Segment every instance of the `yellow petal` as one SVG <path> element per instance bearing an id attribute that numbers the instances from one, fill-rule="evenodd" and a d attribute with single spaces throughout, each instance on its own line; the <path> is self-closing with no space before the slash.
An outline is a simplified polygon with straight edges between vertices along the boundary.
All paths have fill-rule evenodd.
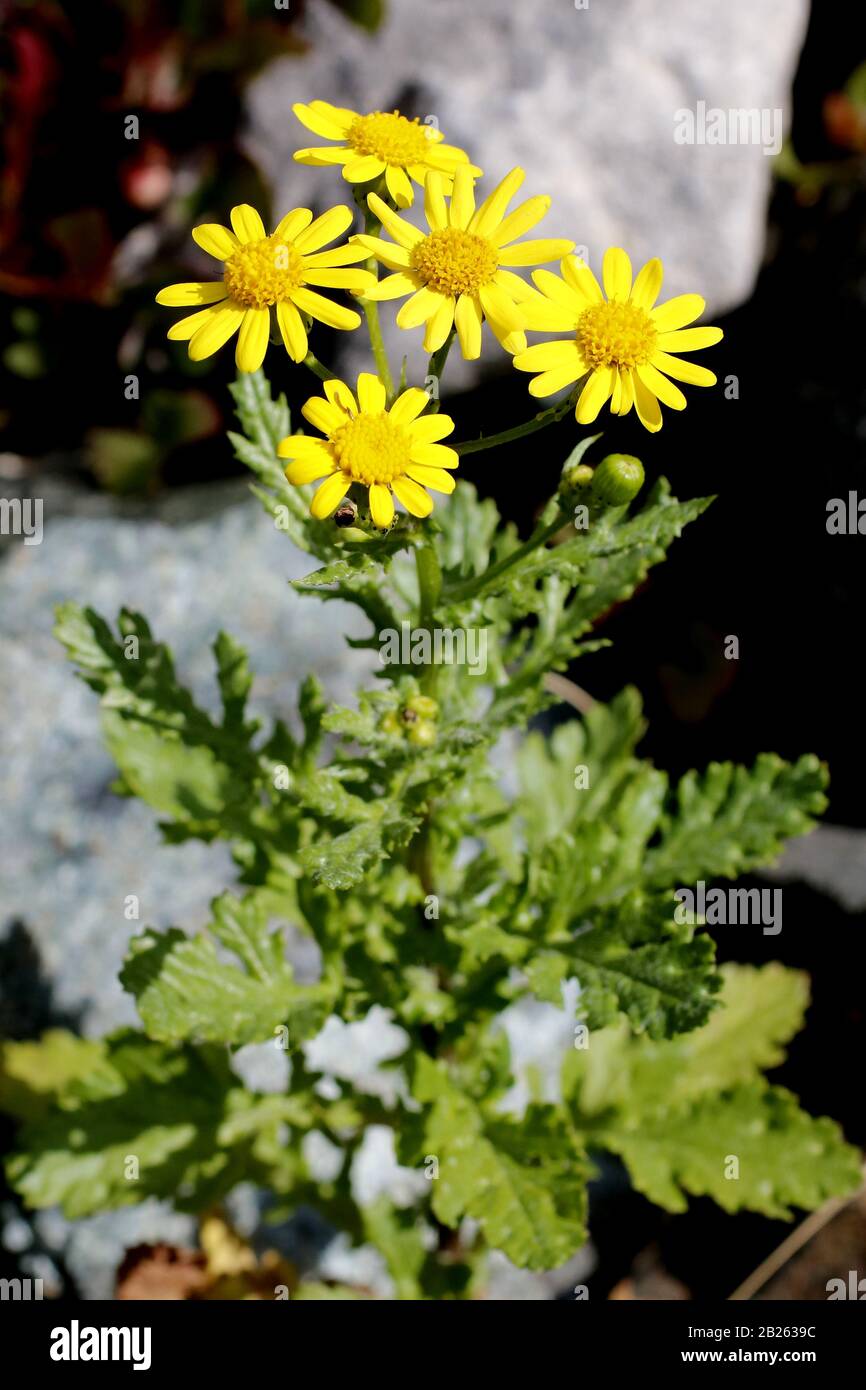
<path id="1" fill-rule="evenodd" d="M 503 326 L 508 332 L 519 331 L 523 326 L 524 320 L 519 309 L 500 287 L 488 283 L 479 288 L 479 298 L 483 309 L 487 317 Z"/>
<path id="2" fill-rule="evenodd" d="M 723 331 L 717 327 L 703 326 L 664 333 L 660 334 L 658 338 L 658 346 L 666 352 L 691 351 L 702 349 L 718 343 L 723 338 Z"/>
<path id="3" fill-rule="evenodd" d="M 533 272 L 532 277 L 534 283 L 543 294 L 554 303 L 570 312 L 575 322 L 591 302 L 581 290 L 577 290 L 565 280 L 549 270 L 540 269 Z"/>
<path id="4" fill-rule="evenodd" d="M 649 260 L 641 269 L 635 280 L 631 295 L 631 299 L 634 304 L 648 312 L 652 309 L 660 291 L 663 279 L 663 269 L 662 262 L 657 258 Z"/>
<path id="5" fill-rule="evenodd" d="M 446 341 L 454 323 L 455 307 L 455 299 L 451 297 L 444 297 L 441 304 L 433 315 L 428 321 L 423 341 L 423 345 L 426 352 L 431 353 L 436 352 Z"/>
<path id="6" fill-rule="evenodd" d="M 545 216 L 551 205 L 551 197 L 544 195 L 528 199 L 506 217 L 490 236 L 495 246 L 502 247 L 531 230 Z"/>
<path id="7" fill-rule="evenodd" d="M 305 255 L 318 250 L 346 231 L 353 221 L 353 214 L 348 206 L 338 205 L 319 216 L 295 238 L 296 249 Z"/>
<path id="8" fill-rule="evenodd" d="M 455 171 L 449 211 L 449 223 L 452 228 L 467 229 L 475 210 L 474 187 L 474 181 L 467 165 L 461 163 Z"/>
<path id="9" fill-rule="evenodd" d="M 395 423 L 406 425 L 415 420 L 430 403 L 430 398 L 427 393 L 419 388 L 411 387 L 402 393 L 394 402 L 390 408 L 389 416 Z"/>
<path id="10" fill-rule="evenodd" d="M 568 254 L 574 247 L 573 241 L 562 239 L 536 239 L 503 248 L 499 251 L 499 263 L 504 266 L 525 266 L 560 259 Z"/>
<path id="11" fill-rule="evenodd" d="M 431 444 L 448 436 L 455 430 L 453 418 L 441 413 L 422 415 L 408 425 L 411 442 L 410 452 L 413 456 L 417 446 L 423 444 Z"/>
<path id="12" fill-rule="evenodd" d="M 224 281 L 215 282 L 187 282 L 170 285 L 161 290 L 156 296 L 156 302 L 164 306 L 177 307 L 201 306 L 218 302 L 226 299 L 228 294 Z"/>
<path id="13" fill-rule="evenodd" d="M 282 438 L 277 447 L 277 453 L 280 458 L 295 459 L 320 457 L 322 450 L 327 448 L 327 441 L 311 435 L 295 435 Z"/>
<path id="14" fill-rule="evenodd" d="M 431 171 L 427 176 L 424 182 L 424 192 L 425 214 L 428 224 L 432 230 L 441 230 L 448 226 L 448 212 L 443 193 L 443 182 L 441 174 L 436 171 Z"/>
<path id="15" fill-rule="evenodd" d="M 662 415 L 658 401 L 651 391 L 642 382 L 635 371 L 632 376 L 634 390 L 636 411 L 641 422 L 648 431 L 656 432 L 662 428 Z"/>
<path id="16" fill-rule="evenodd" d="M 170 341 L 188 341 L 198 329 L 205 325 L 218 310 L 218 306 L 210 306 L 191 315 L 184 317 L 169 328 L 166 336 Z"/>
<path id="17" fill-rule="evenodd" d="M 694 294 L 685 294 L 676 297 L 653 309 L 650 316 L 658 333 L 663 333 L 681 328 L 692 322 L 704 312 L 705 302 L 701 296 Z"/>
<path id="18" fill-rule="evenodd" d="M 325 479 L 316 492 L 312 500 L 310 510 L 312 515 L 318 519 L 325 519 L 335 510 L 346 494 L 351 483 L 350 479 L 339 470 Z"/>
<path id="19" fill-rule="evenodd" d="M 313 215 L 311 210 L 307 208 L 297 208 L 289 211 L 280 221 L 275 229 L 274 236 L 289 243 L 311 223 Z"/>
<path id="20" fill-rule="evenodd" d="M 584 373 L 586 368 L 578 356 L 572 361 L 547 370 L 533 379 L 529 386 L 529 393 L 536 397 L 544 397 L 554 394 L 563 388 L 576 382 Z"/>
<path id="21" fill-rule="evenodd" d="M 603 260 L 603 284 L 608 300 L 616 299 L 623 302 L 628 299 L 632 285 L 632 269 L 630 259 L 622 248 L 612 247 L 606 251 Z"/>
<path id="22" fill-rule="evenodd" d="M 413 479 L 424 487 L 446 494 L 452 493 L 456 486 L 456 481 L 451 474 L 443 469 L 420 464 L 410 464 L 407 468 L 407 476 Z"/>
<path id="23" fill-rule="evenodd" d="M 619 369 L 619 415 L 624 416 L 628 414 L 634 402 L 634 373 L 627 369 Z"/>
<path id="24" fill-rule="evenodd" d="M 470 224 L 470 230 L 482 236 L 488 236 L 501 222 L 508 204 L 525 179 L 525 172 L 521 167 L 515 167 L 505 176 L 487 198 L 482 202 Z"/>
<path id="25" fill-rule="evenodd" d="M 406 249 L 410 249 L 423 237 L 423 233 L 417 228 L 398 215 L 379 197 L 374 193 L 369 193 L 367 200 L 368 206 L 397 243 Z"/>
<path id="26" fill-rule="evenodd" d="M 201 224 L 192 230 L 193 241 L 209 254 L 221 260 L 225 260 L 237 250 L 240 244 L 236 236 L 222 225 L 215 223 L 211 224 Z"/>
<path id="27" fill-rule="evenodd" d="M 329 436 L 346 423 L 346 418 L 344 412 L 328 400 L 321 397 L 313 397 L 308 399 L 301 409 L 301 413 L 310 424 L 324 434 Z"/>
<path id="28" fill-rule="evenodd" d="M 536 289 L 513 271 L 499 267 L 495 272 L 492 278 L 493 282 L 505 291 L 511 299 L 519 303 L 535 300 L 539 297 Z"/>
<path id="29" fill-rule="evenodd" d="M 247 204 L 241 204 L 233 208 L 230 215 L 232 227 L 240 242 L 245 244 L 262 239 L 267 235 L 260 215 L 253 207 Z"/>
<path id="30" fill-rule="evenodd" d="M 328 250 L 304 254 L 304 269 L 320 269 L 355 265 L 368 257 L 369 253 L 365 247 L 357 245 L 354 240 Z"/>
<path id="31" fill-rule="evenodd" d="M 459 456 L 455 450 L 447 446 L 433 443 L 419 443 L 415 445 L 414 441 L 410 449 L 410 458 L 413 463 L 443 469 L 455 469 L 459 463 Z"/>
<path id="32" fill-rule="evenodd" d="M 557 332 L 574 331 L 581 312 L 573 307 L 569 308 L 538 295 L 536 298 L 528 299 L 520 304 L 520 310 L 523 326 L 536 331 Z"/>
<path id="33" fill-rule="evenodd" d="M 289 302 L 279 302 L 276 307 L 277 318 L 283 342 L 290 357 L 296 362 L 301 362 L 305 358 L 308 348 L 308 337 L 299 313 L 293 304 Z"/>
<path id="34" fill-rule="evenodd" d="M 454 319 L 463 357 L 467 360 L 474 360 L 480 357 L 482 334 L 482 308 L 479 299 L 475 296 L 463 293 L 457 300 Z"/>
<path id="35" fill-rule="evenodd" d="M 246 312 L 241 326 L 236 347 L 236 365 L 240 371 L 249 372 L 258 370 L 263 361 L 267 348 L 270 331 L 270 314 L 268 308 L 249 308 Z"/>
<path id="36" fill-rule="evenodd" d="M 324 147 L 313 147 L 296 150 L 293 154 L 293 161 L 312 167 L 325 167 L 344 164 L 354 157 L 354 152 L 344 146 L 337 147 L 331 146 Z"/>
<path id="37" fill-rule="evenodd" d="M 389 488 L 377 482 L 369 487 L 368 497 L 371 514 L 374 524 L 378 527 L 384 529 L 390 525 L 394 516 L 394 506 Z"/>
<path id="38" fill-rule="evenodd" d="M 357 385 L 358 403 L 362 412 L 379 413 L 385 410 L 386 404 L 386 389 L 379 377 L 371 373 L 362 373 L 358 375 Z"/>
<path id="39" fill-rule="evenodd" d="M 426 492 L 419 484 L 407 476 L 393 479 L 392 485 L 394 492 L 398 499 L 411 514 L 417 517 L 425 517 L 433 511 L 433 501 Z"/>
<path id="40" fill-rule="evenodd" d="M 560 269 L 567 283 L 589 304 L 598 303 L 604 301 L 602 291 L 594 274 L 586 262 L 575 256 L 568 256 L 561 262 Z"/>
<path id="41" fill-rule="evenodd" d="M 410 181 L 403 169 L 389 164 L 385 171 L 386 185 L 391 196 L 398 207 L 404 208 L 412 206 L 414 199 L 414 192 Z"/>
<path id="42" fill-rule="evenodd" d="M 640 381 L 664 404 L 675 410 L 683 410 L 687 403 L 685 396 L 676 385 L 649 363 L 636 367 L 637 375 Z"/>
<path id="43" fill-rule="evenodd" d="M 332 378 L 322 384 L 327 400 L 339 410 L 344 416 L 343 424 L 350 417 L 355 417 L 358 413 L 358 402 L 348 385 L 338 378 Z"/>
<path id="44" fill-rule="evenodd" d="M 326 139 L 340 140 L 345 137 L 348 127 L 345 121 L 335 118 L 330 111 L 321 109 L 326 103 L 314 103 L 310 105 L 295 102 L 292 107 L 293 112 L 302 124 L 319 136 Z M 352 113 L 353 119 L 356 113 Z"/>
<path id="45" fill-rule="evenodd" d="M 411 329 L 427 321 L 436 314 L 445 300 L 445 296 L 439 292 L 423 287 L 415 292 L 399 310 L 396 316 L 396 322 L 399 327 L 405 329 Z"/>
<path id="46" fill-rule="evenodd" d="M 325 288 L 340 288 L 361 294 L 375 288 L 377 281 L 372 273 L 358 267 L 314 269 L 308 270 L 305 266 L 304 275 L 304 283 Z"/>
<path id="47" fill-rule="evenodd" d="M 300 288 L 292 292 L 292 302 L 305 313 L 335 329 L 350 330 L 359 326 L 361 320 L 358 313 L 341 306 L 309 289 Z"/>
<path id="48" fill-rule="evenodd" d="M 246 311 L 243 307 L 227 302 L 225 306 L 220 306 L 203 326 L 197 330 L 190 340 L 188 350 L 190 358 L 195 361 L 202 360 L 216 352 L 240 327 Z"/>
<path id="49" fill-rule="evenodd" d="M 285 470 L 285 476 L 292 485 L 303 485 L 321 478 L 329 476 L 336 469 L 335 461 L 332 455 L 322 448 L 317 455 L 310 455 L 303 459 L 296 460 L 290 463 Z"/>
<path id="50" fill-rule="evenodd" d="M 513 364 L 518 370 L 547 372 L 552 369 L 579 364 L 582 360 L 577 344 L 572 339 L 554 341 L 536 344 L 528 348 L 516 357 Z"/>
<path id="51" fill-rule="evenodd" d="M 373 288 L 364 291 L 364 298 L 378 302 L 390 300 L 412 294 L 421 287 L 420 283 L 403 272 L 396 272 L 382 279 Z"/>
<path id="52" fill-rule="evenodd" d="M 410 255 L 406 248 L 378 237 L 369 236 L 365 234 L 358 234 L 351 239 L 351 243 L 360 246 L 365 252 L 367 256 L 374 256 L 378 261 L 389 269 L 396 271 L 405 271 L 410 267 L 411 263 Z"/>
<path id="53" fill-rule="evenodd" d="M 347 181 L 354 183 L 365 183 L 376 179 L 385 171 L 386 167 L 384 160 L 375 155 L 359 155 L 344 163 L 343 176 Z"/>
<path id="54" fill-rule="evenodd" d="M 704 367 L 690 361 L 673 356 L 665 352 L 657 351 L 652 358 L 652 365 L 677 380 L 683 381 L 689 384 L 706 387 L 716 384 L 717 378 L 713 372 Z"/>
<path id="55" fill-rule="evenodd" d="M 611 396 L 615 382 L 616 370 L 610 366 L 593 371 L 582 391 L 576 408 L 576 418 L 579 424 L 589 424 L 595 420 L 602 406 Z"/>

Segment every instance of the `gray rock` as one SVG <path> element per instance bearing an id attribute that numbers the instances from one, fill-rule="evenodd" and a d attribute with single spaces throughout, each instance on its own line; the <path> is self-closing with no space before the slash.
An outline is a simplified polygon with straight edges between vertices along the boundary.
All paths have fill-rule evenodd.
<path id="1" fill-rule="evenodd" d="M 762 259 L 772 161 L 758 144 L 678 144 L 673 137 L 680 109 L 780 111 L 784 130 L 790 120 L 790 85 L 808 17 L 808 0 L 732 0 L 724 6 L 697 5 L 691 0 L 668 0 L 663 7 L 640 0 L 621 0 L 616 4 L 504 4 L 499 0 L 404 0 L 387 6 L 385 24 L 373 37 L 349 22 L 325 0 L 309 0 L 306 23 L 312 50 L 301 59 L 286 56 L 273 62 L 248 89 L 248 148 L 274 186 L 274 214 L 299 205 L 322 207 L 351 199 L 350 187 L 335 170 L 309 168 L 292 162 L 293 150 L 320 142 L 291 114 L 292 103 L 320 98 L 358 110 L 395 110 L 436 118 L 449 141 L 467 149 L 484 170 L 488 187 L 516 163 L 528 171 L 522 196 L 549 192 L 554 205 L 535 235 L 567 236 L 586 249 L 596 270 L 607 245 L 625 246 L 636 266 L 650 256 L 661 256 L 668 271 L 664 296 L 690 291 L 702 293 L 715 313 L 734 307 L 748 297 Z M 408 353 L 414 380 L 424 376 L 419 331 L 403 332 L 393 326 L 393 306 L 384 306 L 384 320 L 393 354 Z M 359 333 L 346 335 L 347 371 L 365 365 Z M 452 359 L 449 381 L 470 380 L 477 370 Z M 494 342 L 488 360 L 507 362 Z"/>

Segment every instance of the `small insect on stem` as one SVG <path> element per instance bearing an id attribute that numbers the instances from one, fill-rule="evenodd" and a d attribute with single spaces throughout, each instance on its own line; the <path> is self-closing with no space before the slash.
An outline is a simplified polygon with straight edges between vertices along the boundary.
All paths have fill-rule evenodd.
<path id="1" fill-rule="evenodd" d="M 355 503 L 349 499 L 345 499 L 340 505 L 334 514 L 334 520 L 336 525 L 341 528 L 346 528 L 354 525 L 357 518 L 358 509 Z"/>

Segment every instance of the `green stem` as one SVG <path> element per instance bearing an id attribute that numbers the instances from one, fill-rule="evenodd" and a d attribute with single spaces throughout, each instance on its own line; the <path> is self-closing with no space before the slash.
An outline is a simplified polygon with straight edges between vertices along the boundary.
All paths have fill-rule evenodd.
<path id="1" fill-rule="evenodd" d="M 416 548 L 415 553 L 419 592 L 419 626 L 431 632 L 431 652 L 433 647 L 432 638 L 436 610 L 442 590 L 442 577 L 440 565 L 434 542 L 430 536 L 425 536 L 422 542 Z M 437 672 L 435 667 L 432 663 L 425 668 L 421 683 L 423 693 L 432 695 L 435 688 Z"/>
<path id="2" fill-rule="evenodd" d="M 464 442 L 455 446 L 457 453 L 462 455 L 502 445 L 532 434 L 561 420 L 573 406 L 573 394 L 564 401 L 540 413 L 522 424 L 496 434 Z"/>
<path id="3" fill-rule="evenodd" d="M 551 539 L 567 522 L 570 514 L 565 510 L 559 509 L 553 521 L 537 527 L 530 537 L 514 551 L 487 569 L 482 574 L 450 588 L 445 592 L 449 604 L 465 601 L 473 597 L 491 581 L 521 562 L 527 555 Z"/>
<path id="4" fill-rule="evenodd" d="M 378 375 L 385 386 L 388 403 L 392 401 L 395 395 L 394 383 L 388 358 L 383 339 L 377 301 L 362 299 L 361 303 L 365 314 L 372 351 Z M 369 209 L 364 208 L 366 235 L 377 236 L 381 229 L 381 223 Z M 365 263 L 365 267 L 378 277 L 378 263 L 375 257 L 370 257 Z"/>
<path id="5" fill-rule="evenodd" d="M 336 375 L 333 371 L 328 368 L 309 350 L 301 365 L 305 366 L 319 378 L 323 381 L 334 379 Z"/>
<path id="6" fill-rule="evenodd" d="M 434 378 L 437 383 L 437 393 L 426 410 L 426 414 L 433 414 L 438 412 L 440 408 L 440 394 L 439 385 L 455 334 L 455 330 L 453 327 L 442 346 L 430 357 L 427 368 L 426 379 Z"/>

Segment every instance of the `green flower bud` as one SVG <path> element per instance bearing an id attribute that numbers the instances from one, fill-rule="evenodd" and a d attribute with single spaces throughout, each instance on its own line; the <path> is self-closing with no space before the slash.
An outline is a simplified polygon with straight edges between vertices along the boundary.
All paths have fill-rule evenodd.
<path id="1" fill-rule="evenodd" d="M 407 708 L 420 718 L 434 720 L 438 717 L 439 709 L 438 702 L 433 698 L 420 694 L 411 698 L 407 703 Z"/>
<path id="2" fill-rule="evenodd" d="M 429 746 L 436 742 L 437 733 L 435 724 L 427 720 L 420 720 L 411 726 L 408 736 L 410 742 L 417 746 Z"/>
<path id="3" fill-rule="evenodd" d="M 595 498 L 609 506 L 624 506 L 635 498 L 643 485 L 645 476 L 643 466 L 639 459 L 633 456 L 622 454 L 610 454 L 603 459 L 594 471 L 592 482 L 592 492 Z"/>
<path id="4" fill-rule="evenodd" d="M 396 714 L 392 710 L 384 715 L 379 724 L 379 728 L 380 732 L 390 735 L 400 735 L 404 732 Z"/>

